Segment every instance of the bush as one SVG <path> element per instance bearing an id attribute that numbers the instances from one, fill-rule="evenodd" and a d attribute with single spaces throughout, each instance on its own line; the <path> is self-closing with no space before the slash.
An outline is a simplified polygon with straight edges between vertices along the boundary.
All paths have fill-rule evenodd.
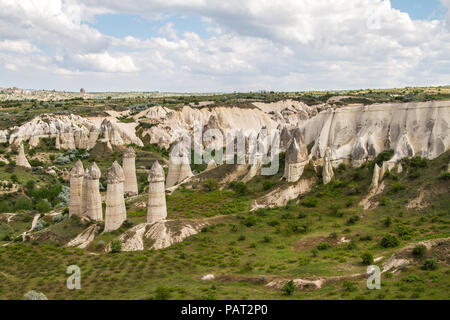
<path id="1" fill-rule="evenodd" d="M 412 252 L 413 254 L 414 255 L 418 257 L 423 257 L 425 254 L 427 250 L 426 246 L 424 245 L 416 245 L 413 250 Z"/>
<path id="2" fill-rule="evenodd" d="M 292 295 L 292 294 L 295 290 L 295 285 L 293 281 L 294 280 L 290 280 L 284 285 L 282 290 L 284 295 L 288 296 Z"/>
<path id="3" fill-rule="evenodd" d="M 31 200 L 26 197 L 22 197 L 20 198 L 19 198 L 15 201 L 14 208 L 16 211 L 25 210 L 32 210 L 33 208 L 33 204 Z"/>
<path id="4" fill-rule="evenodd" d="M 218 182 L 214 179 L 207 179 L 203 184 L 204 189 L 207 191 L 213 191 L 218 189 Z"/>
<path id="5" fill-rule="evenodd" d="M 166 300 L 170 299 L 172 295 L 170 291 L 170 289 L 163 287 L 158 287 L 156 290 L 155 300 Z"/>
<path id="6" fill-rule="evenodd" d="M 330 248 L 330 244 L 327 242 L 321 242 L 317 247 L 318 250 L 325 250 Z"/>
<path id="7" fill-rule="evenodd" d="M 391 185 L 391 192 L 394 193 L 398 193 L 400 191 L 405 189 L 405 185 L 404 187 L 400 182 L 396 182 Z"/>
<path id="8" fill-rule="evenodd" d="M 120 241 L 118 240 L 113 240 L 111 243 L 111 252 L 113 253 L 117 253 L 121 251 L 122 249 L 122 245 Z"/>
<path id="9" fill-rule="evenodd" d="M 247 227 L 251 227 L 255 225 L 256 225 L 257 222 L 256 217 L 252 216 L 249 216 L 245 218 L 242 222 L 242 224 L 246 226 Z"/>
<path id="10" fill-rule="evenodd" d="M 351 217 L 347 220 L 346 224 L 347 222 L 347 225 L 352 225 L 354 224 L 360 219 L 359 216 L 355 215 Z"/>
<path id="11" fill-rule="evenodd" d="M 268 190 L 272 188 L 273 186 L 277 184 L 275 181 L 274 181 L 267 180 L 263 182 L 263 190 L 267 191 Z"/>
<path id="12" fill-rule="evenodd" d="M 362 264 L 365 265 L 372 265 L 374 261 L 373 255 L 371 253 L 367 252 L 365 253 L 363 253 L 361 257 L 362 259 Z"/>
<path id="13" fill-rule="evenodd" d="M 399 245 L 399 241 L 397 237 L 392 235 L 386 235 L 381 239 L 380 244 L 383 248 L 391 248 L 396 247 Z"/>
<path id="14" fill-rule="evenodd" d="M 440 181 L 441 180 L 447 181 L 450 180 L 450 172 L 445 172 L 447 173 L 442 173 L 439 177 Z"/>
<path id="15" fill-rule="evenodd" d="M 313 197 L 309 197 L 302 200 L 301 203 L 303 206 L 311 208 L 312 207 L 316 207 L 319 201 L 317 198 Z"/>
<path id="16" fill-rule="evenodd" d="M 64 220 L 64 216 L 62 214 L 58 214 L 58 215 L 53 216 L 52 221 L 53 225 L 54 224 L 58 223 Z"/>
<path id="17" fill-rule="evenodd" d="M 387 228 L 388 227 L 392 224 L 392 220 L 390 216 L 389 216 L 384 220 L 384 224 Z"/>
<path id="18" fill-rule="evenodd" d="M 437 269 L 437 261 L 434 259 L 428 259 L 426 260 L 425 260 L 422 266 L 422 269 L 425 270 L 433 270 Z"/>
<path id="19" fill-rule="evenodd" d="M 127 228 L 127 229 L 132 227 L 134 224 L 135 223 L 131 220 L 128 219 L 124 221 L 122 225 L 123 227 Z"/>
<path id="20" fill-rule="evenodd" d="M 51 206 L 49 202 L 45 199 L 41 199 L 36 205 L 36 210 L 41 213 L 47 213 L 51 210 Z"/>
<path id="21" fill-rule="evenodd" d="M 13 208 L 12 207 L 9 203 L 8 201 L 4 200 L 2 201 L 0 201 L 0 213 L 7 213 L 12 212 Z"/>
<path id="22" fill-rule="evenodd" d="M 249 191 L 247 185 L 241 181 L 234 181 L 229 184 L 229 188 L 236 192 L 239 195 L 244 195 L 249 194 Z"/>
<path id="23" fill-rule="evenodd" d="M 394 150 L 390 149 L 388 149 L 378 154 L 378 155 L 374 161 L 374 162 L 380 166 L 382 165 L 384 161 L 387 161 L 391 159 L 392 158 L 394 154 Z"/>
<path id="24" fill-rule="evenodd" d="M 356 291 L 356 286 L 353 282 L 346 280 L 343 282 L 343 286 L 344 290 L 351 292 Z"/>

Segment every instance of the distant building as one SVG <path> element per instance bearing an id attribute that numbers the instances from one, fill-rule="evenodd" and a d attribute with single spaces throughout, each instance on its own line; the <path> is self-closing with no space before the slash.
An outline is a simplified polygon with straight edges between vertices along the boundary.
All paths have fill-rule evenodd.
<path id="1" fill-rule="evenodd" d="M 81 94 L 85 94 L 86 92 L 84 88 L 81 88 L 80 91 Z"/>

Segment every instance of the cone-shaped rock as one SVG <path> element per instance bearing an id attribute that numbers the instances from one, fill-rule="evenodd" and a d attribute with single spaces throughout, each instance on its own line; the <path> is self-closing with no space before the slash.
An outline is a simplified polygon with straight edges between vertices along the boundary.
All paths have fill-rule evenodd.
<path id="1" fill-rule="evenodd" d="M 124 178 L 124 173 L 122 168 L 116 160 L 109 169 L 107 179 L 106 209 L 105 216 L 105 226 L 104 231 L 106 232 L 118 229 L 126 219 L 126 210 L 125 206 L 123 186 Z"/>
<path id="2" fill-rule="evenodd" d="M 217 165 L 214 159 L 211 159 L 208 164 L 206 170 L 210 170 L 216 168 L 217 166 Z"/>
<path id="3" fill-rule="evenodd" d="M 283 127 L 283 128 L 280 135 L 280 150 L 284 151 L 285 150 L 286 150 L 292 137 L 291 132 L 285 127 Z"/>
<path id="4" fill-rule="evenodd" d="M 188 150 L 184 147 L 181 141 L 174 146 L 171 152 L 168 169 L 167 184 L 166 182 L 168 188 L 178 184 L 190 177 L 193 176 L 189 163 L 190 159 Z"/>
<path id="5" fill-rule="evenodd" d="M 75 164 L 70 173 L 70 193 L 69 212 L 69 216 L 76 215 L 81 217 L 82 213 L 82 209 L 83 203 L 82 205 L 83 184 L 85 171 L 84 170 L 82 162 L 79 159 Z"/>
<path id="6" fill-rule="evenodd" d="M 99 180 L 101 175 L 101 171 L 95 163 L 95 161 L 89 170 L 89 173 L 87 179 L 87 184 L 86 182 L 87 190 L 86 214 L 91 220 L 99 221 L 103 220 L 102 207 L 102 202 L 100 193 L 99 188 Z"/>
<path id="7" fill-rule="evenodd" d="M 329 148 L 327 148 L 325 152 L 324 158 L 323 173 L 322 172 L 323 184 L 325 185 L 329 183 L 333 177 L 334 175 L 333 169 L 331 161 L 331 149 Z"/>
<path id="8" fill-rule="evenodd" d="M 166 202 L 165 193 L 165 178 L 163 169 L 159 162 L 155 161 L 150 171 L 148 176 L 149 186 L 149 195 L 147 209 L 147 223 L 153 223 L 161 220 L 165 220 L 167 216 Z"/>
<path id="9" fill-rule="evenodd" d="M 82 195 L 81 210 L 81 214 L 84 216 L 86 216 L 87 195 L 87 182 L 89 178 L 89 169 L 87 168 L 85 168 L 83 181 L 82 188 Z"/>
<path id="10" fill-rule="evenodd" d="M 132 196 L 138 194 L 138 189 L 136 173 L 135 162 L 136 154 L 132 147 L 129 147 L 126 151 L 123 156 L 123 167 L 125 180 L 124 181 L 124 191 L 125 195 Z"/>
<path id="11" fill-rule="evenodd" d="M 285 167 L 285 171 L 284 176 L 288 182 L 295 182 L 299 180 L 304 170 L 304 168 L 308 162 L 308 154 L 306 146 L 301 135 L 300 135 L 298 140 L 294 137 L 291 142 L 286 152 Z"/>
<path id="12" fill-rule="evenodd" d="M 16 165 L 20 167 L 29 168 L 31 168 L 31 166 L 26 157 L 23 144 L 20 144 L 19 149 L 19 151 L 16 160 Z"/>

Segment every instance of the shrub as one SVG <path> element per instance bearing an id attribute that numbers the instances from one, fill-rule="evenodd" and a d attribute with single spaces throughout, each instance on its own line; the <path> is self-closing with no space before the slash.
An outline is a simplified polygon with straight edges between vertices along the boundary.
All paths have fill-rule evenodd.
<path id="1" fill-rule="evenodd" d="M 36 205 L 36 210 L 41 213 L 47 213 L 51 210 L 51 206 L 49 202 L 45 199 L 41 199 Z"/>
<path id="2" fill-rule="evenodd" d="M 15 201 L 14 208 L 16 211 L 25 210 L 32 210 L 33 208 L 33 204 L 31 200 L 26 197 L 20 197 Z"/>
<path id="3" fill-rule="evenodd" d="M 306 207 L 316 207 L 319 201 L 317 198 L 313 197 L 310 197 L 303 199 L 301 202 L 302 205 Z"/>
<path id="4" fill-rule="evenodd" d="M 234 181 L 229 184 L 229 188 L 236 192 L 239 195 L 245 195 L 249 193 L 249 191 L 247 185 L 241 181 Z"/>
<path id="5" fill-rule="evenodd" d="M 398 193 L 400 191 L 405 189 L 405 185 L 404 187 L 400 182 L 396 182 L 391 185 L 391 192 L 394 193 Z"/>
<path id="6" fill-rule="evenodd" d="M 9 203 L 8 201 L 4 200 L 2 201 L 0 201 L 0 213 L 3 213 L 12 212 L 13 208 L 12 207 Z"/>
<path id="7" fill-rule="evenodd" d="M 354 224 L 360 219 L 359 216 L 355 215 L 351 217 L 347 220 L 346 224 L 347 222 L 347 225 L 352 225 Z"/>
<path id="8" fill-rule="evenodd" d="M 117 253 L 121 251 L 122 249 L 122 245 L 120 241 L 118 240 L 113 240 L 111 243 L 111 252 L 113 253 Z"/>
<path id="9" fill-rule="evenodd" d="M 263 182 L 263 190 L 267 191 L 268 190 L 272 188 L 273 186 L 277 184 L 276 182 L 268 180 L 267 180 Z"/>
<path id="10" fill-rule="evenodd" d="M 384 224 L 387 228 L 388 227 L 392 224 L 392 220 L 390 216 L 389 216 L 384 220 Z"/>
<path id="11" fill-rule="evenodd" d="M 282 290 L 284 295 L 288 296 L 292 295 L 292 294 L 295 290 L 295 285 L 293 281 L 294 280 L 290 280 L 284 285 Z"/>
<path id="12" fill-rule="evenodd" d="M 371 253 L 367 252 L 365 253 L 363 253 L 361 257 L 362 259 L 362 264 L 367 265 L 372 265 L 374 261 L 373 255 Z"/>
<path id="13" fill-rule="evenodd" d="M 413 254 L 414 255 L 418 257 L 423 257 L 425 254 L 427 250 L 426 246 L 424 245 L 416 245 L 413 250 L 412 252 Z"/>
<path id="14" fill-rule="evenodd" d="M 129 228 L 131 228 L 134 224 L 135 223 L 131 220 L 127 219 L 123 222 L 122 226 L 128 229 Z"/>
<path id="15" fill-rule="evenodd" d="M 383 206 L 387 206 L 389 203 L 389 201 L 387 197 L 382 197 L 380 201 L 380 205 Z"/>
<path id="16" fill-rule="evenodd" d="M 272 239 L 271 237 L 266 235 L 265 237 L 264 235 L 262 242 L 265 243 L 269 243 L 273 240 Z"/>
<path id="17" fill-rule="evenodd" d="M 391 159 L 394 154 L 394 150 L 390 149 L 388 149 L 378 154 L 374 161 L 374 162 L 380 166 L 382 165 L 384 161 L 387 161 Z"/>
<path id="18" fill-rule="evenodd" d="M 439 177 L 440 181 L 441 180 L 447 181 L 450 180 L 450 172 L 445 172 L 447 173 L 442 173 Z"/>
<path id="19" fill-rule="evenodd" d="M 249 216 L 245 218 L 242 222 L 242 224 L 246 226 L 247 227 L 251 227 L 255 225 L 256 225 L 257 221 L 256 222 L 256 217 L 252 216 Z"/>
<path id="20" fill-rule="evenodd" d="M 391 248 L 396 247 L 399 245 L 399 241 L 397 237 L 392 235 L 385 235 L 382 239 L 381 238 L 380 245 L 385 248 Z"/>
<path id="21" fill-rule="evenodd" d="M 170 299 L 172 295 L 170 289 L 163 287 L 158 287 L 156 290 L 155 300 L 166 300 Z"/>
<path id="22" fill-rule="evenodd" d="M 218 189 L 218 184 L 217 180 L 213 179 L 207 179 L 203 184 L 204 189 L 207 191 L 213 191 Z"/>
<path id="23" fill-rule="evenodd" d="M 353 282 L 346 280 L 343 282 L 343 286 L 344 290 L 351 292 L 356 291 L 356 286 Z"/>
<path id="24" fill-rule="evenodd" d="M 437 269 L 437 261 L 434 259 L 426 259 L 423 264 L 422 267 L 423 270 L 433 270 Z"/>
<path id="25" fill-rule="evenodd" d="M 329 248 L 330 248 L 330 244 L 327 242 L 321 242 L 317 247 L 318 250 L 325 250 Z"/>
<path id="26" fill-rule="evenodd" d="M 64 216 L 62 214 L 58 214 L 58 215 L 53 216 L 52 220 L 53 224 L 59 223 L 60 222 L 64 220 Z"/>

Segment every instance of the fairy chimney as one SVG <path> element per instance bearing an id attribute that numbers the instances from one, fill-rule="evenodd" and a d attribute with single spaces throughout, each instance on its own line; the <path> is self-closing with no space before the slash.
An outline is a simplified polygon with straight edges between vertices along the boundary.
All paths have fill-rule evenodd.
<path id="1" fill-rule="evenodd" d="M 31 166 L 26 157 L 23 144 L 21 143 L 19 147 L 19 151 L 16 160 L 16 165 L 20 167 L 31 169 Z"/>
<path id="2" fill-rule="evenodd" d="M 83 204 L 82 200 L 83 196 L 83 184 L 85 171 L 84 170 L 82 162 L 79 159 L 75 164 L 70 173 L 70 193 L 69 212 L 69 216 L 76 215 L 81 217 L 83 213 Z"/>
<path id="3" fill-rule="evenodd" d="M 99 188 L 99 180 L 101 175 L 101 171 L 95 163 L 95 161 L 89 170 L 89 173 L 87 178 L 86 188 L 86 214 L 91 220 L 99 221 L 103 220 L 102 207 L 102 202 L 100 193 Z"/>
<path id="4" fill-rule="evenodd" d="M 136 154 L 132 147 L 129 147 L 126 151 L 123 156 L 123 168 L 125 180 L 124 181 L 124 194 L 128 196 L 138 195 L 138 189 L 135 164 Z"/>
<path id="5" fill-rule="evenodd" d="M 147 209 L 147 223 L 153 223 L 157 221 L 164 220 L 167 216 L 166 202 L 165 193 L 165 184 L 164 186 L 165 178 L 163 169 L 157 160 L 155 161 L 150 171 L 148 176 L 149 186 L 149 195 Z"/>
<path id="6" fill-rule="evenodd" d="M 300 136 L 298 140 L 294 137 L 288 147 L 286 152 L 285 165 L 285 171 L 284 176 L 288 182 L 297 182 L 300 178 L 303 173 L 305 167 L 308 162 L 308 154 L 307 149 L 302 137 Z"/>
<path id="7" fill-rule="evenodd" d="M 188 178 L 193 176 L 189 163 L 190 161 L 189 153 L 180 140 L 172 149 L 169 161 L 167 181 L 166 184 L 168 188 L 176 185 L 182 182 Z"/>
<path id="8" fill-rule="evenodd" d="M 329 183 L 333 177 L 334 175 L 333 169 L 331 161 L 331 149 L 329 148 L 327 148 L 325 152 L 324 158 L 323 173 L 322 171 L 323 184 L 325 185 Z"/>
<path id="9" fill-rule="evenodd" d="M 124 191 L 123 187 L 124 177 L 124 173 L 122 168 L 116 160 L 109 169 L 107 179 L 106 209 L 105 216 L 105 226 L 104 231 L 106 232 L 115 230 L 119 228 L 126 219 L 126 211 L 124 197 Z"/>

